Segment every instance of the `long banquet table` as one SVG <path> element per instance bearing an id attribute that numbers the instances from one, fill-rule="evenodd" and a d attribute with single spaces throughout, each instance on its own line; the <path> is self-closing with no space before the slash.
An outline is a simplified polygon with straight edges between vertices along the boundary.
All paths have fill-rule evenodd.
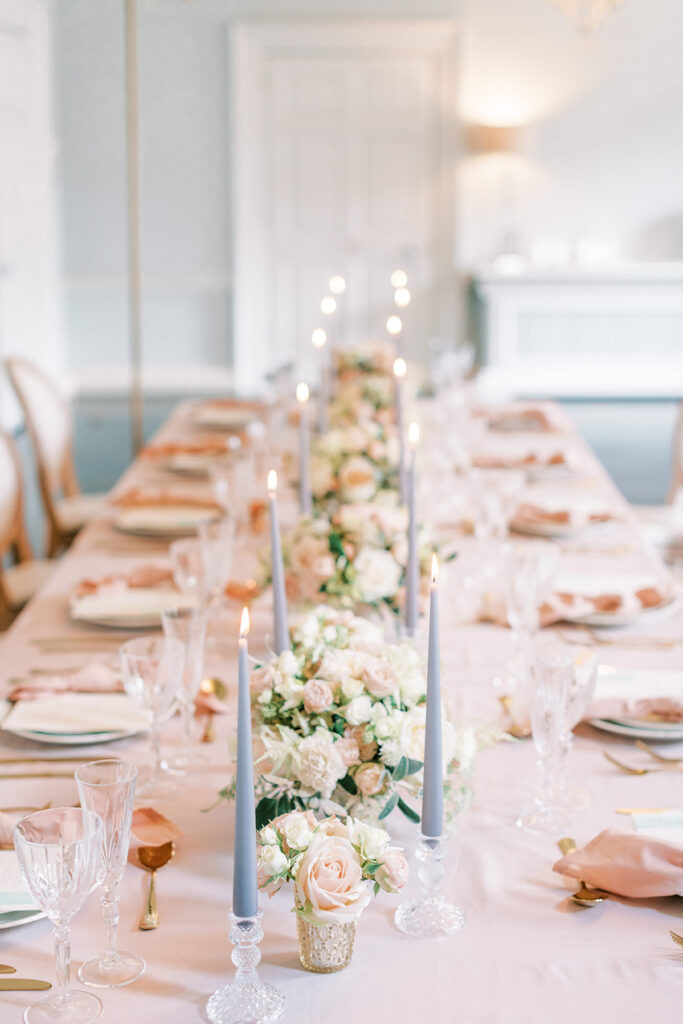
<path id="1" fill-rule="evenodd" d="M 474 1024 L 529 1022 L 680 1020 L 683 1006 L 683 958 L 668 938 L 669 927 L 683 932 L 683 898 L 632 901 L 614 898 L 594 909 L 582 910 L 567 900 L 572 886 L 550 870 L 558 855 L 555 839 L 520 832 L 513 822 L 533 794 L 537 779 L 534 749 L 530 741 L 501 743 L 479 755 L 476 772 L 474 806 L 460 817 L 448 864 L 446 890 L 468 914 L 465 929 L 446 940 L 412 940 L 393 927 L 393 912 L 401 897 L 380 894 L 361 917 L 352 964 L 341 973 L 316 977 L 299 966 L 291 893 L 284 889 L 273 898 L 261 900 L 264 917 L 261 974 L 287 996 L 285 1020 L 305 1024 L 387 1021 Z M 231 901 L 233 809 L 226 803 L 205 811 L 233 771 L 226 740 L 235 728 L 234 684 L 230 714 L 217 717 L 217 741 L 201 748 L 211 756 L 211 767 L 186 777 L 176 795 L 153 804 L 183 829 L 175 859 L 157 878 L 161 924 L 157 931 L 141 932 L 137 927 L 149 876 L 129 865 L 121 889 L 120 945 L 148 961 L 145 976 L 126 988 L 102 992 L 104 1020 L 115 1022 L 150 1020 L 175 1024 L 202 1019 L 207 996 L 232 977 L 226 915 Z M 66 596 L 77 581 L 164 558 L 164 544 L 122 537 L 105 517 L 85 529 L 50 580 L 1 641 L 1 686 L 35 668 L 79 665 L 88 653 L 41 654 L 34 639 L 49 636 L 111 636 L 113 632 L 69 621 Z M 495 625 L 462 621 L 462 588 L 472 537 L 450 537 L 461 554 L 445 580 L 442 601 L 443 680 L 454 715 L 493 720 L 499 711 L 492 682 L 512 652 L 510 631 Z M 638 777 L 623 776 L 603 758 L 603 748 L 632 761 L 633 749 L 629 741 L 582 724 L 576 731 L 573 779 L 593 792 L 592 806 L 576 815 L 573 833 L 580 845 L 605 827 L 631 828 L 617 807 L 683 807 L 679 776 L 664 773 Z M 593 456 L 565 422 L 564 431 L 583 458 L 584 484 L 614 503 L 623 518 L 611 546 L 592 548 L 578 541 L 563 543 L 562 566 L 575 571 L 665 572 L 653 553 L 645 548 L 627 506 Z M 600 660 L 616 666 L 683 669 L 683 607 L 668 618 L 616 631 L 601 631 Z M 51 924 L 42 920 L 0 933 L 0 961 L 15 964 L 21 976 L 54 979 Z M 74 803 L 77 789 L 71 779 L 13 780 L 5 776 L 26 766 L 2 766 L 0 805 Z M 93 894 L 72 925 L 73 970 L 105 942 L 99 897 Z M 115 755 L 146 762 L 149 738 L 142 736 L 77 750 L 79 760 Z M 55 750 L 0 732 L 0 757 L 51 755 Z M 224 677 L 234 683 L 239 606 L 235 603 L 225 626 Z M 0 993 L 1 1024 L 18 1023 L 34 993 Z M 165 480 L 149 461 L 137 460 L 119 486 Z M 270 627 L 267 594 L 257 606 L 251 648 L 257 651 Z M 394 813 L 387 824 L 409 853 L 414 850 L 416 829 Z M 190 429 L 181 406 L 159 435 L 177 438 Z M 235 575 L 249 573 L 259 538 L 241 545 Z M 174 720 L 163 729 L 164 751 L 180 743 L 180 725 Z M 667 745 L 667 753 L 683 755 L 683 743 Z M 652 638 L 669 638 L 670 645 L 650 645 Z"/>

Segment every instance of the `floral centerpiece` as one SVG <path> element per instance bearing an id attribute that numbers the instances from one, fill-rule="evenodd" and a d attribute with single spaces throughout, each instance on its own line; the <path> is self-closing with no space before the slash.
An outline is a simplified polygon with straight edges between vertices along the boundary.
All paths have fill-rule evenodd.
<path id="1" fill-rule="evenodd" d="M 338 970 L 347 964 L 351 957 L 356 922 L 371 899 L 371 888 L 395 893 L 407 882 L 408 866 L 402 850 L 391 846 L 389 836 L 383 829 L 373 827 L 353 818 L 340 819 L 333 815 L 318 821 L 309 810 L 280 815 L 261 829 L 258 835 L 258 885 L 272 896 L 286 882 L 293 881 L 301 962 L 307 969 L 322 973 Z"/>
<path id="2" fill-rule="evenodd" d="M 338 348 L 334 350 L 334 367 L 337 379 L 342 381 L 370 375 L 374 375 L 391 378 L 394 360 L 397 354 L 395 346 L 391 342 L 377 341 L 344 349 Z"/>
<path id="3" fill-rule="evenodd" d="M 346 427 L 336 427 L 315 439 L 312 445 L 310 464 L 311 489 L 315 503 L 370 501 L 382 490 L 397 490 L 398 483 L 399 442 L 395 431 L 376 420 L 363 420 Z"/>
<path id="4" fill-rule="evenodd" d="M 382 491 L 375 502 L 357 502 L 342 506 L 330 516 L 313 519 L 302 519 L 293 530 L 284 536 L 282 544 L 287 594 L 293 605 L 322 601 L 350 608 L 366 605 L 376 609 L 387 608 L 396 613 L 400 612 L 401 592 L 407 555 L 407 510 L 397 505 L 395 494 Z M 427 529 L 421 525 L 418 536 L 421 577 L 425 590 L 428 585 L 431 556 L 436 546 L 430 543 Z M 269 581 L 270 565 L 266 563 L 263 570 L 263 586 Z"/>
<path id="5" fill-rule="evenodd" d="M 322 607 L 311 610 L 293 629 L 294 647 L 252 672 L 255 743 L 262 750 L 256 765 L 263 771 L 255 785 L 258 799 L 256 814 L 259 827 L 272 818 L 296 808 L 348 814 L 368 820 L 384 820 L 396 807 L 414 822 L 418 822 L 425 736 L 426 675 L 423 660 L 411 643 L 385 644 L 380 629 L 343 611 Z M 444 714 L 442 739 L 446 816 L 451 819 L 471 800 L 470 777 L 477 748 L 500 737 L 498 733 L 469 727 L 456 731 Z"/>

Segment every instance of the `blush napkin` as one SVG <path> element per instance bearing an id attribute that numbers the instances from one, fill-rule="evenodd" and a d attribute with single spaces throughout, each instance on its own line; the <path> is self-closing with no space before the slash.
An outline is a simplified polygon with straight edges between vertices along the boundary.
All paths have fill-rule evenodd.
<path id="1" fill-rule="evenodd" d="M 607 828 L 582 848 L 563 857 L 554 864 L 553 871 L 581 880 L 589 886 L 602 889 L 627 898 L 649 898 L 683 894 L 683 847 L 648 836 L 624 833 Z"/>

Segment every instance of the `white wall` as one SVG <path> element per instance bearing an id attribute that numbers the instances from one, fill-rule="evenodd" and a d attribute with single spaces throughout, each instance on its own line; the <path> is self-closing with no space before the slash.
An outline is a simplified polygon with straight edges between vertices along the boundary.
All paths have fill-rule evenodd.
<path id="1" fill-rule="evenodd" d="M 518 168 L 518 216 L 525 246 L 556 240 L 573 244 L 585 237 L 606 241 L 628 253 L 642 230 L 683 211 L 683 130 L 681 126 L 683 7 L 679 0 L 628 0 L 603 26 L 590 53 L 559 14 L 543 0 L 345 0 L 255 0 L 242 4 L 219 0 L 140 0 L 143 163 L 144 346 L 147 363 L 227 365 L 231 358 L 230 106 L 227 25 L 241 12 L 298 16 L 461 15 L 462 29 L 459 109 L 463 119 L 487 122 L 522 121 L 531 125 L 527 151 Z M 123 0 L 59 0 L 54 9 L 56 112 L 60 150 L 63 256 L 69 362 L 74 369 L 126 360 L 127 347 L 125 288 L 125 212 L 123 122 Z M 459 224 L 454 244 L 454 265 L 462 271 L 492 256 L 501 240 L 500 182 L 488 158 L 466 157 L 457 173 Z"/>

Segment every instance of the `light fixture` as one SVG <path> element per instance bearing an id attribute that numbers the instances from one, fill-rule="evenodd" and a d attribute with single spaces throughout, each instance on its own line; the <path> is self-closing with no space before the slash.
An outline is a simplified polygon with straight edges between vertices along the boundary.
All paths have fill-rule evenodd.
<path id="1" fill-rule="evenodd" d="M 577 30 L 583 37 L 591 37 L 598 29 L 607 16 L 620 6 L 625 0 L 547 0 L 550 4 L 558 10 Z"/>
<path id="2" fill-rule="evenodd" d="M 327 334 L 325 330 L 321 328 L 315 328 L 312 333 L 311 340 L 314 347 L 321 348 L 327 343 Z"/>

